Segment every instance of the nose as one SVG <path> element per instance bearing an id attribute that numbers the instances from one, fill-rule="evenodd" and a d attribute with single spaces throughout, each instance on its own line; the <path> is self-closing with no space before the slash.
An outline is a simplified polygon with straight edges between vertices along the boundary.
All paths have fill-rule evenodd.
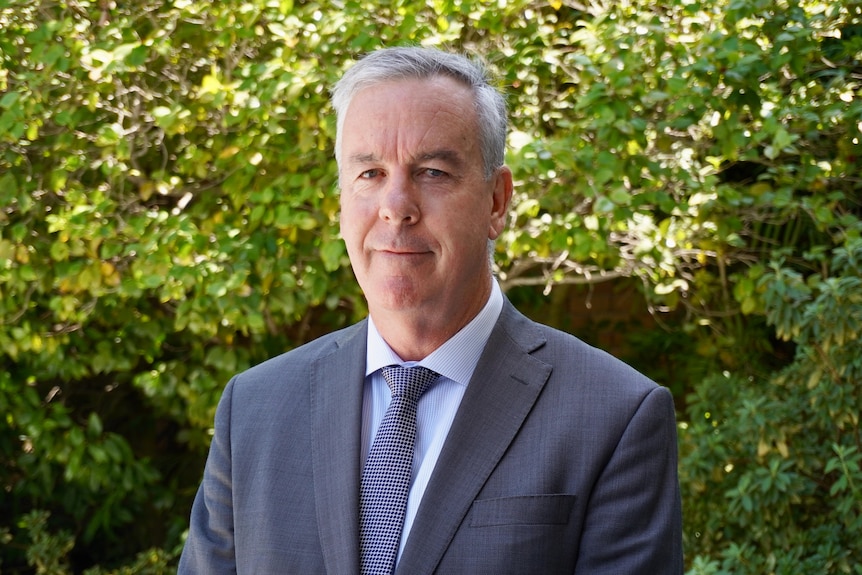
<path id="1" fill-rule="evenodd" d="M 387 223 L 398 225 L 413 225 L 419 221 L 421 213 L 416 190 L 410 178 L 404 175 L 396 174 L 388 174 L 386 184 L 381 193 L 379 208 L 379 217 Z"/>

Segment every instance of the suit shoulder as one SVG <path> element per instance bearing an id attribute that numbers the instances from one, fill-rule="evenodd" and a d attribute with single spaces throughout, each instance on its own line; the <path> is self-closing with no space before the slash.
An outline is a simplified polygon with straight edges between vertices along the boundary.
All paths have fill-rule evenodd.
<path id="1" fill-rule="evenodd" d="M 611 388 L 628 389 L 638 394 L 647 393 L 660 386 L 658 384 L 622 360 L 603 350 L 588 344 L 574 335 L 542 324 L 536 324 L 546 339 L 546 345 L 535 353 L 551 360 L 557 375 L 568 376 L 577 373 L 582 380 L 599 384 L 606 389 Z"/>
<path id="2" fill-rule="evenodd" d="M 552 367 L 554 378 L 563 377 L 567 379 L 598 385 L 627 388 L 643 393 L 656 388 L 657 384 L 621 360 L 604 351 L 590 345 L 571 334 L 531 320 L 515 309 L 511 304 L 506 304 L 498 324 L 498 330 L 492 337 L 503 337 L 518 349 Z M 494 345 L 499 345 L 503 340 L 497 340 Z"/>
<path id="3" fill-rule="evenodd" d="M 344 346 L 354 342 L 355 338 L 361 338 L 364 346 L 365 324 L 367 322 L 363 321 L 348 327 L 327 334 L 255 365 L 237 375 L 236 379 L 238 383 L 244 383 L 252 381 L 265 381 L 275 378 L 283 378 L 284 374 L 300 371 L 306 372 L 311 364 L 322 357 L 334 353 Z"/>

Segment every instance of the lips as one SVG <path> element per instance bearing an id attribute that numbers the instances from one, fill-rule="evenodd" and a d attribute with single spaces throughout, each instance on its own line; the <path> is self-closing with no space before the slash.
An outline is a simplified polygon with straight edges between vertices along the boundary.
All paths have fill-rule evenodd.
<path id="1" fill-rule="evenodd" d="M 404 256 L 423 255 L 432 253 L 432 251 L 425 242 L 417 239 L 403 238 L 399 238 L 395 240 L 385 241 L 376 244 L 372 244 L 372 251 L 399 256 Z"/>
<path id="2" fill-rule="evenodd" d="M 400 256 L 421 255 L 430 253 L 430 250 L 409 250 L 387 249 L 381 249 L 376 251 L 387 254 L 393 255 Z"/>
<path id="3" fill-rule="evenodd" d="M 380 265 L 385 266 L 378 269 L 379 272 L 387 268 L 391 272 L 402 273 L 408 269 L 417 268 L 429 262 L 432 252 L 426 248 L 421 249 L 415 246 L 410 248 L 398 247 L 390 247 L 374 250 L 372 257 L 376 259 Z"/>

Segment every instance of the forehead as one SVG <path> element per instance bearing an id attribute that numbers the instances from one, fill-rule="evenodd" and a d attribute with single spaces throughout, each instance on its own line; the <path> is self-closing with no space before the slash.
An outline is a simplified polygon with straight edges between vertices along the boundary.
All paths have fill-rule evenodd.
<path id="1" fill-rule="evenodd" d="M 468 87 L 449 77 L 440 77 L 389 81 L 362 89 L 352 99 L 346 112 L 342 131 L 342 154 L 348 162 L 352 156 L 374 157 L 383 156 L 416 157 L 444 147 L 468 155 L 478 147 L 478 125 L 473 94 Z"/>

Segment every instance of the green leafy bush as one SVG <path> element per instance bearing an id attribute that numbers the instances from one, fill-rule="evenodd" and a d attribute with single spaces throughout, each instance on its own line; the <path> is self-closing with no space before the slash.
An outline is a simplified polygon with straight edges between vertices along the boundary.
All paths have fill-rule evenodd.
<path id="1" fill-rule="evenodd" d="M 685 492 L 688 548 L 695 555 L 691 573 L 737 574 L 862 573 L 862 461 L 860 420 L 862 397 L 862 243 L 857 228 L 855 237 L 849 238 L 846 247 L 836 249 L 823 273 L 804 276 L 780 261 L 764 272 L 757 285 L 769 320 L 780 337 L 796 343 L 796 359 L 783 370 L 765 377 L 742 377 L 729 373 L 711 377 L 698 386 L 688 400 L 688 423 L 684 426 L 681 468 Z"/>

